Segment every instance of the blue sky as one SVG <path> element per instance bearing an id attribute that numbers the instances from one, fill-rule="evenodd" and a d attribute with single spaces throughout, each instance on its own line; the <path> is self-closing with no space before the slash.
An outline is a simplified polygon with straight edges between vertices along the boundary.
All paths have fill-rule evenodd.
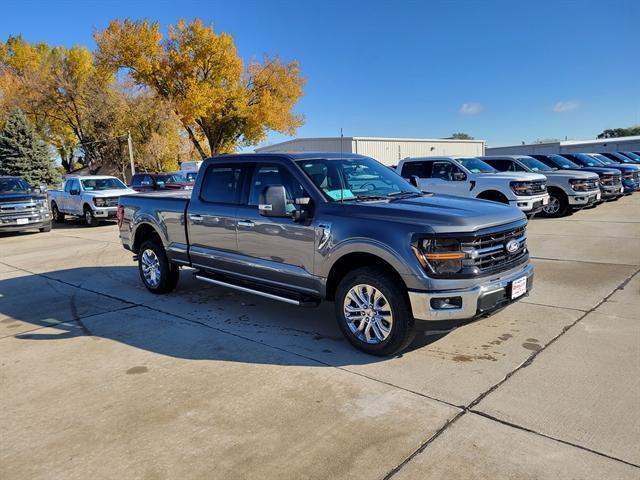
<path id="1" fill-rule="evenodd" d="M 637 0 L 425 1 L 228 1 L 41 1 L 22 0 L 5 3 L 0 20 L 0 38 L 20 34 L 29 41 L 45 41 L 52 44 L 94 46 L 92 34 L 116 18 L 146 18 L 159 21 L 163 28 L 181 18 L 212 22 L 215 30 L 232 34 L 242 58 L 278 54 L 283 60 L 298 59 L 307 82 L 304 96 L 295 109 L 307 117 L 297 136 L 337 136 L 341 127 L 348 136 L 443 137 L 462 130 L 495 146 L 552 137 L 573 139 L 594 138 L 602 129 L 640 124 L 640 63 L 638 59 L 640 4 Z M 275 134 L 268 137 L 271 143 L 285 138 Z"/>

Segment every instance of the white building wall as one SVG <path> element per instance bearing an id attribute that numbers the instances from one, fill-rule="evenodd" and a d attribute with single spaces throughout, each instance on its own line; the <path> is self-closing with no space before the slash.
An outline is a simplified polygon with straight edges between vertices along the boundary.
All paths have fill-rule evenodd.
<path id="1" fill-rule="evenodd" d="M 606 139 L 579 141 L 566 141 L 538 144 L 515 145 L 511 146 L 486 148 L 487 155 L 509 155 L 520 154 L 524 155 L 539 154 L 578 153 L 583 152 L 587 153 L 625 151 L 640 151 L 640 136 Z"/>
<path id="2" fill-rule="evenodd" d="M 324 138 L 300 138 L 254 149 L 257 153 L 280 152 L 337 152 L 352 153 L 352 146 L 353 142 L 351 137 L 342 137 L 342 151 L 340 146 L 341 142 L 341 137 L 326 137 Z"/>

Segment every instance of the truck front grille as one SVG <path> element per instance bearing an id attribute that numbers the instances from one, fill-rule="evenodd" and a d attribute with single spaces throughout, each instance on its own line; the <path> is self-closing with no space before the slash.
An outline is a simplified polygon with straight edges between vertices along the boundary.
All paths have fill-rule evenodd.
<path id="1" fill-rule="evenodd" d="M 584 190 L 595 190 L 599 188 L 598 180 L 596 179 L 589 179 L 582 182 L 585 187 Z"/>
<path id="2" fill-rule="evenodd" d="M 463 262 L 463 269 L 481 275 L 507 270 L 525 262 L 528 258 L 528 251 L 526 243 L 526 228 L 524 226 L 506 231 L 478 237 L 471 239 L 461 239 L 461 250 L 467 253 L 467 257 Z"/>
<path id="3" fill-rule="evenodd" d="M 113 207 L 118 206 L 118 203 L 119 197 L 107 197 L 109 198 L 105 198 L 105 203 L 107 207 Z"/>
<path id="4" fill-rule="evenodd" d="M 32 201 L 27 202 L 7 203 L 0 203 L 0 224 L 11 224 L 15 223 L 17 219 L 28 218 L 32 220 L 39 218 L 40 215 L 38 205 Z"/>

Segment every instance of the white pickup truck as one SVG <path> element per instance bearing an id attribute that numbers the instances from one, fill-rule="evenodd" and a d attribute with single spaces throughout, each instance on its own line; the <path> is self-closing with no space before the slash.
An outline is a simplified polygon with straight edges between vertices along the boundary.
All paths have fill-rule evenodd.
<path id="1" fill-rule="evenodd" d="M 529 217 L 539 212 L 549 201 L 546 185 L 547 181 L 545 176 L 540 174 L 523 172 L 500 172 L 476 157 L 423 157 L 419 158 L 406 158 L 400 161 L 397 167 L 397 173 L 409 180 L 422 190 L 437 193 L 495 201 L 518 207 Z"/>
<path id="2" fill-rule="evenodd" d="M 100 219 L 115 219 L 119 197 L 123 195 L 135 194 L 137 192 L 127 187 L 119 178 L 108 176 L 67 176 L 64 181 L 61 190 L 52 190 L 48 192 L 48 198 L 54 222 L 63 223 L 66 215 L 81 216 L 86 224 L 90 226 L 97 225 Z"/>

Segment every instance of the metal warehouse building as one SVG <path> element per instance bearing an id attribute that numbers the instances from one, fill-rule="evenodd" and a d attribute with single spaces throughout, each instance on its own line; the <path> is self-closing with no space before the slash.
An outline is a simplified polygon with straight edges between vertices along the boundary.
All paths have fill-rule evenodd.
<path id="1" fill-rule="evenodd" d="M 449 155 L 462 156 L 479 156 L 484 154 L 485 146 L 485 140 L 431 139 L 392 138 L 374 137 L 324 137 L 320 138 L 300 138 L 280 143 L 258 148 L 254 151 L 259 153 L 276 152 L 302 152 L 307 151 L 357 153 L 371 157 L 386 165 L 396 165 L 402 158 L 411 157 Z"/>
<path id="2" fill-rule="evenodd" d="M 504 155 L 520 154 L 524 155 L 541 154 L 581 153 L 579 152 L 591 153 L 621 151 L 640 151 L 640 136 L 631 136 L 627 137 L 622 137 L 605 139 L 578 141 L 564 141 L 534 144 L 528 144 L 487 148 L 486 155 Z"/>

